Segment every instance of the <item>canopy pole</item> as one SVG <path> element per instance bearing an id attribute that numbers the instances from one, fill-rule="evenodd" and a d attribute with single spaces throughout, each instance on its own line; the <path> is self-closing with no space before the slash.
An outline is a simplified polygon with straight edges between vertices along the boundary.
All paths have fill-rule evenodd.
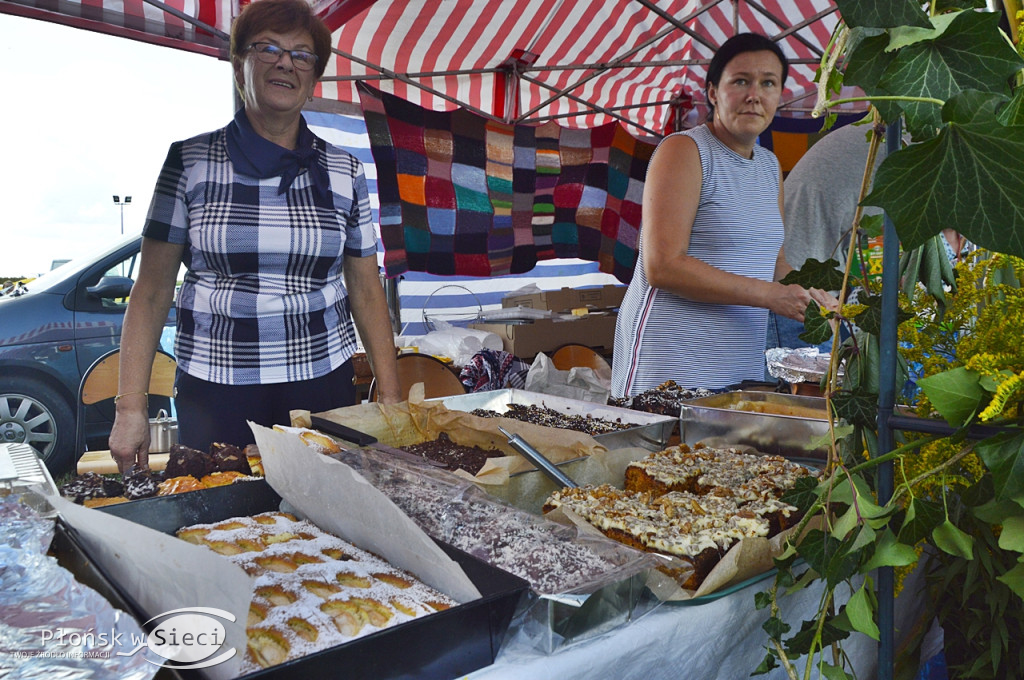
<path id="1" fill-rule="evenodd" d="M 894 433 L 890 420 L 894 415 L 897 353 L 897 336 L 899 273 L 899 240 L 890 216 L 886 212 L 884 220 L 883 250 L 882 319 L 879 337 L 880 363 L 878 416 L 878 441 L 879 455 L 883 455 L 894 449 Z M 877 590 L 879 629 L 880 633 L 877 672 L 877 680 L 892 680 L 894 671 L 894 571 L 892 567 L 881 567 L 877 575 Z M 894 487 L 894 464 L 890 461 L 879 466 L 877 481 L 878 503 L 883 506 L 891 499 Z M 902 133 L 901 122 L 897 120 L 887 128 L 887 152 L 890 156 L 900 150 Z"/>

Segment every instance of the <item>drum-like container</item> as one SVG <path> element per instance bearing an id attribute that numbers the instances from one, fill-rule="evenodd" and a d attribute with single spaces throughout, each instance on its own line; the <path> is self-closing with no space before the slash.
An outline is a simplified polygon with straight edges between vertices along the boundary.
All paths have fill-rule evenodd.
<path id="1" fill-rule="evenodd" d="M 160 409 L 156 418 L 150 418 L 149 422 L 150 430 L 150 442 L 149 453 L 165 453 L 170 451 L 171 446 L 178 443 L 178 426 L 176 418 L 169 416 L 164 409 Z"/>

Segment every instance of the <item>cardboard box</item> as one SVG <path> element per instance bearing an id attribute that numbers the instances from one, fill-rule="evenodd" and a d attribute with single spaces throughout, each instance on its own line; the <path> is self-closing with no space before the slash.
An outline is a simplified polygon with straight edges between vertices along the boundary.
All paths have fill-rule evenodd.
<path id="1" fill-rule="evenodd" d="M 617 308 L 621 303 L 626 290 L 625 286 L 606 285 L 596 288 L 583 288 L 579 289 L 564 287 L 559 290 L 545 291 L 538 293 L 523 295 L 510 295 L 503 298 L 502 303 L 503 308 L 520 307 L 551 310 L 560 313 L 568 313 L 577 308 L 587 308 L 591 310 L 604 310 Z"/>
<path id="2" fill-rule="evenodd" d="M 613 348 L 617 313 L 590 314 L 565 321 L 549 319 L 540 319 L 525 323 L 473 323 L 468 327 L 497 334 L 502 340 L 504 350 L 524 360 L 530 360 L 541 352 L 551 352 L 566 344 L 580 344 L 593 348 L 602 354 L 610 354 Z"/>

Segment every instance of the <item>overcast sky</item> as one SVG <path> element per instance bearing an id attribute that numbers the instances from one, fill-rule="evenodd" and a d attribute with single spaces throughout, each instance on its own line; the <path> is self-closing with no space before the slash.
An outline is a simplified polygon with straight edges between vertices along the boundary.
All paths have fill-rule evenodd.
<path id="1" fill-rule="evenodd" d="M 112 195 L 132 196 L 132 203 L 124 207 L 124 233 L 140 232 L 160 167 L 171 142 L 226 125 L 233 113 L 230 64 L 209 57 L 20 17 L 0 14 L 0 56 L 6 95 L 0 111 L 3 156 L 0 171 L 0 276 L 33 276 L 48 270 L 54 259 L 65 259 L 121 237 L 121 209 L 113 203 Z"/>

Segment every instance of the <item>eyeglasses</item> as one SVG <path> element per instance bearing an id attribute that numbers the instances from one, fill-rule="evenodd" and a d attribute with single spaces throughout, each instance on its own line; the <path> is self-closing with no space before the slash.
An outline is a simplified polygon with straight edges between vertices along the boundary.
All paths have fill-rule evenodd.
<path id="1" fill-rule="evenodd" d="M 261 62 L 271 64 L 277 63 L 286 52 L 290 57 L 293 65 L 296 69 L 306 71 L 313 69 L 318 59 L 317 55 L 303 50 L 286 50 L 270 42 L 255 42 L 250 44 L 248 49 L 252 51 Z"/>

